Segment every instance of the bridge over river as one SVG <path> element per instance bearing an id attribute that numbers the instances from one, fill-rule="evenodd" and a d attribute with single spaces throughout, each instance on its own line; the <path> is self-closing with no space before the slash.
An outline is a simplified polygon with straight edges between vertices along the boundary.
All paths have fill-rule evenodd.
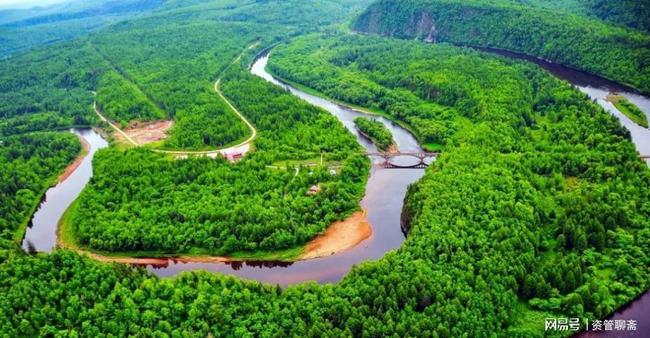
<path id="1" fill-rule="evenodd" d="M 372 157 L 378 157 L 383 159 L 382 167 L 386 169 L 423 169 L 429 166 L 433 159 L 437 158 L 440 153 L 434 152 L 367 152 L 366 155 Z M 416 159 L 416 163 L 412 161 Z"/>
<path id="2" fill-rule="evenodd" d="M 364 155 L 381 158 L 385 161 L 380 165 L 386 169 L 422 169 L 426 168 L 431 164 L 432 160 L 438 157 L 441 154 L 437 152 L 368 152 Z M 650 155 L 640 155 L 641 160 L 650 160 Z M 402 160 L 409 157 L 418 161 L 416 162 L 410 162 Z"/>

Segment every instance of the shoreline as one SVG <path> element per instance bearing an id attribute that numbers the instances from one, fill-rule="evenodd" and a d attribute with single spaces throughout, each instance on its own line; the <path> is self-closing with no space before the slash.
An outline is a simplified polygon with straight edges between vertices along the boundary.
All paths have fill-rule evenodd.
<path id="1" fill-rule="evenodd" d="M 278 260 L 271 257 L 267 259 L 253 256 L 243 256 L 239 257 L 231 256 L 190 255 L 184 254 L 166 257 L 131 257 L 125 254 L 103 254 L 80 247 L 77 243 L 72 243 L 63 239 L 63 228 L 71 226 L 65 221 L 70 207 L 61 219 L 57 229 L 57 247 L 62 249 L 71 250 L 82 256 L 86 256 L 100 262 L 109 263 L 121 263 L 135 265 L 143 265 L 166 266 L 171 262 L 176 263 L 219 263 L 275 261 L 290 262 L 296 262 L 326 257 L 341 253 L 354 248 L 372 236 L 373 231 L 365 210 L 355 212 L 344 220 L 333 223 L 321 234 L 315 237 L 303 246 L 299 255 L 294 259 Z"/>
<path id="2" fill-rule="evenodd" d="M 79 154 L 75 160 L 69 165 L 65 169 L 61 175 L 60 174 L 57 180 L 57 184 L 62 182 L 66 180 L 70 175 L 72 175 L 81 164 L 88 154 L 90 150 L 90 145 L 82 136 L 78 135 L 77 136 L 80 141 L 82 148 Z"/>

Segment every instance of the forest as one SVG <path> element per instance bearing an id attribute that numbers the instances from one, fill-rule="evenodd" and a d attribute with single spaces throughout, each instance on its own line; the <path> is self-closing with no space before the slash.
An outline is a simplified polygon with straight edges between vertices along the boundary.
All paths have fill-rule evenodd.
<path id="1" fill-rule="evenodd" d="M 125 253 L 158 254 L 208 253 L 215 255 L 233 254 L 237 252 L 276 251 L 300 246 L 324 230 L 330 223 L 343 219 L 358 209 L 368 173 L 368 161 L 359 155 L 361 151 L 355 140 L 334 117 L 247 73 L 246 68 L 261 47 L 245 50 L 240 61 L 229 65 L 234 58 L 249 46 L 254 32 L 265 28 L 247 24 L 227 26 L 219 23 L 170 26 L 148 37 L 149 45 L 138 43 L 148 27 L 165 19 L 147 18 L 96 38 L 93 43 L 100 54 L 133 85 L 122 81 L 124 90 L 133 93 L 131 97 L 117 94 L 106 97 L 110 104 L 154 111 L 158 105 L 176 117 L 176 125 L 167 143 L 181 142 L 184 148 L 193 148 L 192 139 L 197 135 L 207 135 L 197 139 L 197 146 L 208 136 L 223 145 L 242 135 L 243 125 L 212 90 L 212 81 L 219 76 L 223 77 L 222 91 L 258 130 L 259 136 L 255 141 L 255 153 L 240 164 L 232 165 L 223 160 L 191 159 L 179 162 L 144 150 L 122 151 L 111 149 L 99 153 L 95 159 L 95 174 L 75 205 L 69 224 L 77 235 L 79 244 L 94 250 Z M 331 176 L 325 168 L 287 168 L 277 169 L 275 163 L 285 160 L 306 160 L 318 157 L 327 153 L 327 160 L 340 162 L 343 166 L 337 176 Z M 101 79 L 97 99 L 100 104 L 103 90 L 120 92 L 116 81 L 109 81 L 112 87 L 101 87 Z M 319 183 L 324 190 L 313 197 L 306 194 L 308 188 Z M 176 44 L 162 48 L 156 42 L 163 39 L 178 39 Z M 203 41 L 219 39 L 229 43 L 213 47 Z M 157 52 L 145 62 L 139 56 L 148 54 L 155 48 Z M 127 120 L 128 109 L 115 109 Z M 203 24 L 213 28 L 204 33 Z M 175 86 L 183 87 L 183 92 L 174 91 Z M 156 66 L 163 62 L 168 66 L 163 69 Z M 221 38 L 228 29 L 234 33 Z M 202 48 L 186 48 L 196 45 Z"/>
<path id="2" fill-rule="evenodd" d="M 195 1 L 167 1 L 161 10 L 112 25 L 90 36 L 32 50 L 0 62 L 0 165 L 0 202 L 0 335 L 13 337 L 58 336 L 337 337 L 341 336 L 520 337 L 568 336 L 568 332 L 543 332 L 544 317 L 604 318 L 650 288 L 650 173 L 620 122 L 578 90 L 533 65 L 457 46 L 350 33 L 344 26 L 370 1 Z M 174 118 L 177 128 L 163 147 L 198 149 L 226 144 L 244 137 L 247 131 L 213 91 L 214 80 L 222 78 L 221 91 L 260 131 L 252 152 L 236 164 L 202 158 L 174 160 L 144 148 L 124 149 L 113 146 L 95 153 L 93 177 L 71 211 L 71 225 L 83 247 L 120 254 L 155 253 L 224 254 L 250 250 L 275 250 L 302 245 L 328 225 L 358 209 L 370 168 L 352 134 L 333 116 L 250 74 L 248 68 L 257 53 L 275 44 L 268 70 L 282 78 L 308 87 L 325 96 L 372 110 L 408 127 L 424 146 L 442 151 L 420 181 L 409 188 L 403 212 L 408 234 L 401 247 L 378 260 L 363 262 L 336 284 L 305 283 L 284 287 L 200 271 L 186 272 L 171 278 L 160 278 L 142 268 L 101 262 L 65 249 L 31 255 L 22 251 L 15 236 L 47 188 L 81 150 L 74 135 L 59 131 L 73 125 L 100 126 L 92 109 L 94 90 L 107 107 L 114 105 L 113 119 Z M 305 162 L 323 155 L 325 161 L 343 164 L 332 176 L 327 167 L 285 166 L 286 161 Z M 317 182 L 324 188 L 316 195 L 305 194 Z"/>
<path id="3" fill-rule="evenodd" d="M 355 126 L 360 132 L 371 140 L 376 145 L 379 150 L 384 151 L 388 150 L 394 143 L 392 135 L 388 129 L 380 122 L 373 119 L 367 118 L 358 117 L 354 121 Z"/>
<path id="4" fill-rule="evenodd" d="M 6 137 L 0 136 L 0 188 L 0 232 L 8 231 L 15 238 L 22 239 L 22 234 L 32 214 L 40 202 L 41 197 L 50 186 L 55 183 L 58 176 L 68 164 L 79 154 L 81 147 L 77 139 L 73 134 L 45 132 L 43 133 L 28 133 Z"/>
<path id="5" fill-rule="evenodd" d="M 398 1 L 394 0 L 380 0 L 369 7 L 353 24 L 354 30 L 408 39 L 417 38 L 431 42 L 447 42 L 460 45 L 497 48 L 533 55 L 550 61 L 598 75 L 632 86 L 646 93 L 650 93 L 650 38 L 646 32 L 618 26 L 578 10 L 568 10 L 564 6 L 576 2 L 571 0 L 556 0 L 548 2 L 501 0 L 480 1 L 432 0 Z M 647 10 L 648 5 L 632 5 L 629 11 L 617 1 L 609 3 L 628 17 L 643 18 L 636 6 Z M 545 3 L 554 10 L 545 7 L 539 3 Z M 636 1 L 622 1 L 628 5 Z"/>
<path id="6" fill-rule="evenodd" d="M 511 323 L 511 333 L 526 336 L 535 332 L 530 323 L 537 313 L 561 313 L 573 316 L 601 317 L 618 306 L 620 297 L 632 297 L 648 287 L 647 269 L 648 255 L 640 254 L 647 246 L 648 226 L 643 217 L 647 210 L 627 206 L 639 206 L 649 193 L 646 183 L 649 177 L 647 167 L 638 158 L 627 133 L 614 118 L 572 88 L 521 62 L 506 61 L 490 55 L 447 45 L 428 46 L 420 43 L 339 34 L 332 36 L 313 36 L 296 39 L 276 51 L 270 65 L 274 72 L 352 103 L 362 102 L 385 93 L 407 91 L 424 101 L 448 107 L 462 113 L 465 122 L 444 143 L 442 156 L 421 182 L 411 188 L 405 210 L 411 220 L 409 239 L 444 238 L 443 243 L 432 244 L 447 269 L 456 264 L 476 270 L 480 277 L 468 276 L 467 287 L 474 286 L 470 295 L 479 299 L 494 299 L 498 290 L 506 295 L 501 306 L 496 300 L 490 305 L 521 319 L 521 323 Z M 612 269 L 620 272 L 609 288 L 603 275 Z M 477 296 L 477 278 L 490 286 L 482 296 Z M 413 257 L 439 257 L 428 251 L 409 251 Z M 617 176 L 614 172 L 625 172 L 632 161 L 635 174 Z M 347 91 L 349 98 L 336 96 L 351 85 L 358 91 Z M 329 74 L 320 78 L 307 75 L 307 67 L 315 74 Z M 454 255 L 446 259 L 447 248 L 454 248 Z M 472 256 L 483 257 L 484 263 L 477 263 Z M 490 261 L 489 257 L 499 257 L 500 263 Z M 447 240 L 451 231 L 457 235 Z M 389 110 L 389 115 L 401 118 Z"/>

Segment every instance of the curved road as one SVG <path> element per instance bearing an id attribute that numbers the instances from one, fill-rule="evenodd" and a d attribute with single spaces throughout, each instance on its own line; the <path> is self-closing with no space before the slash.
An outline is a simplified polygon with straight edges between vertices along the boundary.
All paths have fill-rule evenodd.
<path id="1" fill-rule="evenodd" d="M 221 77 L 214 83 L 214 90 L 219 96 L 228 106 L 247 126 L 251 131 L 251 136 L 244 141 L 234 146 L 206 151 L 179 151 L 155 149 L 150 150 L 159 153 L 170 154 L 177 157 L 198 156 L 202 156 L 215 157 L 219 155 L 225 155 L 236 152 L 242 155 L 250 151 L 252 142 L 257 136 L 257 130 L 252 124 L 225 96 L 220 89 Z M 107 123 L 113 129 L 120 134 L 130 143 L 137 148 L 143 145 L 139 144 L 124 131 L 104 116 L 97 107 L 96 100 L 93 104 L 93 108 L 102 121 Z M 245 52 L 254 48 L 260 43 L 256 42 L 248 47 L 231 62 L 228 67 L 237 62 L 241 59 Z"/>

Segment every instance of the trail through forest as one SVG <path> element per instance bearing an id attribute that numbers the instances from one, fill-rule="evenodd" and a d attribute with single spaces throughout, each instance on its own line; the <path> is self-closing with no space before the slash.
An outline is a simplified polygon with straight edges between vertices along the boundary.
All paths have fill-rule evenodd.
<path id="1" fill-rule="evenodd" d="M 257 130 L 252 124 L 225 96 L 220 89 L 221 76 L 215 81 L 214 90 L 218 95 L 227 105 L 244 123 L 251 130 L 251 135 L 244 141 L 236 145 L 224 148 L 205 151 L 180 151 L 157 149 L 151 149 L 152 151 L 165 154 L 169 154 L 179 158 L 191 156 L 201 156 L 216 157 L 219 155 L 225 155 L 237 153 L 242 155 L 250 151 L 252 142 L 257 136 Z M 93 105 L 95 111 L 102 121 L 107 123 L 113 129 L 117 132 L 129 143 L 137 148 L 143 145 L 138 143 L 128 134 L 102 114 L 95 101 Z M 250 45 L 243 51 L 230 63 L 228 67 L 240 61 L 245 53 L 259 45 L 259 41 Z"/>

